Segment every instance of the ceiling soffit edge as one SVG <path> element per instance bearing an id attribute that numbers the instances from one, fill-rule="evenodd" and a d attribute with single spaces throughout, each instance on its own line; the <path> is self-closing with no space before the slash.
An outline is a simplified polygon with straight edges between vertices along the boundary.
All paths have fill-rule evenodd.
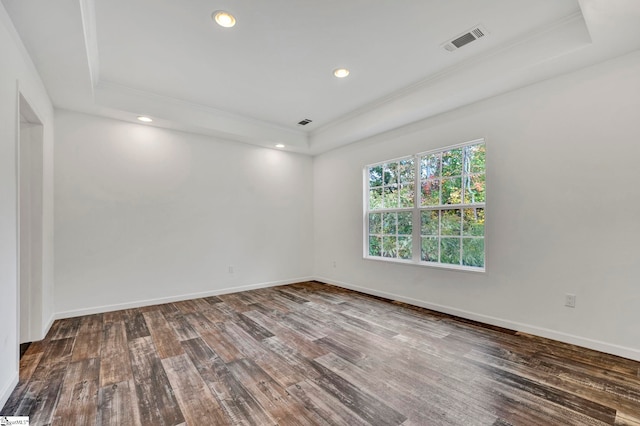
<path id="1" fill-rule="evenodd" d="M 204 130 L 206 134 L 214 134 L 244 142 L 262 146 L 271 147 L 276 143 L 282 143 L 293 149 L 305 151 L 308 147 L 308 136 L 306 132 L 288 128 L 230 112 L 176 98 L 125 86 L 120 84 L 103 80 L 98 82 L 94 90 L 96 103 L 103 106 L 128 111 L 134 114 L 145 114 L 168 121 L 177 120 L 187 131 L 198 132 Z"/>
<path id="2" fill-rule="evenodd" d="M 422 79 L 411 85 L 352 111 L 344 116 L 315 128 L 310 134 L 311 138 L 324 132 L 331 128 L 386 105 L 392 103 L 412 94 L 426 87 L 431 86 L 448 79 L 454 74 L 464 71 L 478 64 L 499 56 L 507 54 L 514 49 L 547 37 L 552 33 L 571 25 L 583 24 L 590 41 L 591 38 L 581 10 L 570 15 L 541 27 L 480 55 L 475 56 Z"/>
<path id="3" fill-rule="evenodd" d="M 95 4 L 94 0 L 79 0 L 83 32 L 85 49 L 87 55 L 87 59 L 90 79 L 93 90 L 100 80 L 99 60 L 99 56 L 97 40 L 97 29 L 95 9 Z"/>

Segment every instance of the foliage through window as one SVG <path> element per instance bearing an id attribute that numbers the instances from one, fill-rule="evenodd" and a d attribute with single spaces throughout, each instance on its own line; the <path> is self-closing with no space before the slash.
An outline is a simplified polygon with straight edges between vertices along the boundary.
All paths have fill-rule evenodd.
<path id="1" fill-rule="evenodd" d="M 432 151 L 365 167 L 365 235 L 365 257 L 478 270 L 484 270 L 485 264 L 485 146 L 484 141 L 480 140 L 442 150 Z"/>

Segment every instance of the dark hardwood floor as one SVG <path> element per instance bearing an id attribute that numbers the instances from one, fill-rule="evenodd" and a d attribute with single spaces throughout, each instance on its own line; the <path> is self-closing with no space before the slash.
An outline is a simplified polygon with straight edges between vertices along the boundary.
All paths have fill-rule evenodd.
<path id="1" fill-rule="evenodd" d="M 2 411 L 2 415 L 29 415 L 32 425 L 367 425 L 640 425 L 640 363 L 557 342 L 487 326 L 321 284 L 312 282 L 56 321 L 45 341 L 32 343 L 21 360 L 20 382 Z"/>

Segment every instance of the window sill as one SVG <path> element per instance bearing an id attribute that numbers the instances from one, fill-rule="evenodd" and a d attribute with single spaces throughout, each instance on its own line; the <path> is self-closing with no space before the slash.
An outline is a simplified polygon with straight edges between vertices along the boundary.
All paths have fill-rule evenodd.
<path id="1" fill-rule="evenodd" d="M 416 262 L 412 260 L 408 260 L 373 256 L 364 256 L 363 259 L 370 261 L 384 262 L 388 263 L 414 266 L 430 268 L 451 270 L 464 272 L 479 273 L 486 273 L 486 267 L 475 267 L 428 262 Z"/>

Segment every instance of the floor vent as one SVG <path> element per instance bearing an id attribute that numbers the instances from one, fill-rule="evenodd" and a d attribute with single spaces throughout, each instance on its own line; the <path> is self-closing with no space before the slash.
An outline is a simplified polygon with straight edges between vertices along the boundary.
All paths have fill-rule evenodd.
<path id="1" fill-rule="evenodd" d="M 485 37 L 488 33 L 482 25 L 478 25 L 458 36 L 453 39 L 446 42 L 441 45 L 448 51 L 452 52 L 480 38 Z"/>
<path id="2" fill-rule="evenodd" d="M 310 119 L 304 119 L 300 121 L 297 124 L 301 126 L 304 126 L 312 122 L 312 120 Z"/>

